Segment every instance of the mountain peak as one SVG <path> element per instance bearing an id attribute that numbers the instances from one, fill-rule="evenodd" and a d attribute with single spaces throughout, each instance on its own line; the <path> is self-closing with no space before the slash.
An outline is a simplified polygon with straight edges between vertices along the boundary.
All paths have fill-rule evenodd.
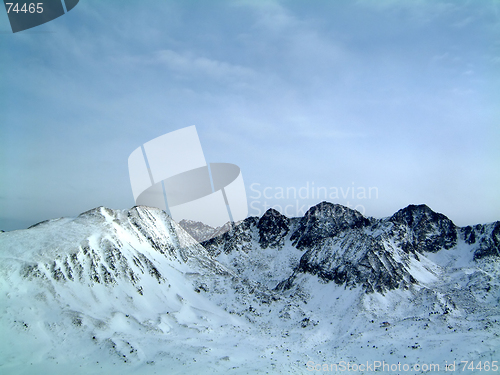
<path id="1" fill-rule="evenodd" d="M 315 206 L 311 207 L 300 221 L 298 229 L 294 233 L 291 238 L 299 249 L 306 247 L 323 238 L 334 236 L 343 231 L 348 229 L 361 228 L 370 224 L 370 220 L 363 216 L 360 212 L 341 205 L 327 202 L 323 202 Z"/>
<path id="2" fill-rule="evenodd" d="M 389 220 L 396 223 L 403 223 L 410 226 L 416 226 L 420 224 L 423 220 L 427 220 L 436 221 L 441 220 L 452 221 L 444 215 L 440 213 L 434 212 L 431 208 L 424 204 L 415 205 L 411 204 L 406 207 L 396 212 Z"/>
<path id="3" fill-rule="evenodd" d="M 457 244 L 457 229 L 455 225 L 451 220 L 441 213 L 437 213 L 424 204 L 420 205 L 410 205 L 396 212 L 389 220 L 397 226 L 405 228 L 404 234 L 404 238 L 401 238 L 401 246 L 407 251 L 417 251 L 421 253 L 426 252 L 437 252 L 442 248 L 449 249 Z"/>
<path id="4" fill-rule="evenodd" d="M 363 216 L 362 214 L 357 211 L 345 206 L 325 201 L 322 202 L 312 207 L 305 213 L 304 217 L 305 216 L 343 216 L 349 215 L 356 216 L 356 215 Z"/>
<path id="5" fill-rule="evenodd" d="M 269 247 L 273 248 L 278 246 L 282 243 L 284 238 L 290 230 L 289 223 L 290 225 L 290 219 L 270 207 L 259 220 L 257 224 L 259 231 L 259 242 L 263 249 Z"/>

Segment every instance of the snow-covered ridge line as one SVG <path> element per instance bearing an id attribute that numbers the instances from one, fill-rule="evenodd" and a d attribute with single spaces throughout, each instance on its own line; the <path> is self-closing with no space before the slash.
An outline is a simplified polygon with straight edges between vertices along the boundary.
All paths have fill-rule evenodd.
<path id="1" fill-rule="evenodd" d="M 484 257 L 500 257 L 500 222 L 459 228 L 445 216 L 435 212 L 425 205 L 412 205 L 400 210 L 390 217 L 379 219 L 365 217 L 359 212 L 337 204 L 323 202 L 311 208 L 302 218 L 287 218 L 271 208 L 260 218 L 248 218 L 241 222 L 223 229 L 222 234 L 200 244 L 183 229 L 194 229 L 201 239 L 211 228 L 201 223 L 184 222 L 182 227 L 160 210 L 141 206 L 126 210 L 116 210 L 100 207 L 85 212 L 74 219 L 63 218 L 39 223 L 26 230 L 9 232 L 0 234 L 5 256 L 11 251 L 11 256 L 26 259 L 21 273 L 26 277 L 37 277 L 57 280 L 115 284 L 122 278 L 136 285 L 143 275 L 149 275 L 161 284 L 165 279 L 154 263 L 161 263 L 163 258 L 182 268 L 182 264 L 189 263 L 200 269 L 213 271 L 219 274 L 237 274 L 277 290 L 290 289 L 298 274 L 309 273 L 325 281 L 352 287 L 360 285 L 368 292 L 383 291 L 400 288 L 407 289 L 412 285 L 435 278 L 437 265 L 423 267 L 421 260 L 431 253 L 457 252 L 476 261 Z M 264 251 L 266 260 L 259 265 Z M 26 254 L 31 247 L 33 254 Z M 259 255 L 251 260 L 251 254 Z"/>
<path id="2" fill-rule="evenodd" d="M 122 211 L 99 207 L 83 213 L 74 219 L 59 219 L 42 222 L 27 229 L 3 233 L 0 239 L 1 252 L 0 257 L 7 258 L 25 259 L 19 273 L 28 278 L 50 279 L 63 282 L 81 282 L 89 285 L 98 284 L 116 285 L 123 281 L 136 285 L 141 291 L 140 280 L 145 276 L 151 277 L 159 283 L 164 283 L 166 279 L 157 266 L 168 261 L 170 266 L 182 270 L 188 268 L 187 264 L 196 269 L 210 270 L 217 274 L 226 274 L 231 273 L 211 258 L 206 251 L 162 211 L 144 207 L 137 207 Z"/>
<path id="3" fill-rule="evenodd" d="M 325 203 L 312 208 L 303 218 L 286 218 L 272 209 L 260 218 L 253 217 L 219 230 L 225 233 L 200 244 L 160 209 L 139 206 L 128 210 L 113 210 L 102 207 L 87 211 L 77 217 L 46 221 L 25 230 L 0 233 L 0 330 L 5 338 L 0 344 L 0 373 L 31 373 L 28 364 L 33 363 L 40 374 L 67 373 L 222 373 L 231 370 L 237 373 L 307 373 L 307 363 L 337 360 L 410 362 L 473 359 L 492 361 L 499 346 L 500 292 L 499 222 L 459 228 L 443 215 L 435 213 L 426 206 L 410 206 L 387 218 L 375 219 L 338 205 Z M 182 223 L 195 225 L 200 235 L 210 229 L 195 223 Z"/>

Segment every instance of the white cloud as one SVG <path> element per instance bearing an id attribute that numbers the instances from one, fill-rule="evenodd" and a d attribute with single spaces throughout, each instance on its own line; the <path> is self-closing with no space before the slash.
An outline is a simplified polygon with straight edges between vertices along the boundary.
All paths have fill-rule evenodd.
<path id="1" fill-rule="evenodd" d="M 473 22 L 476 19 L 473 17 L 469 16 L 465 18 L 454 23 L 453 26 L 458 28 L 462 28 L 465 27 Z"/>
<path id="2" fill-rule="evenodd" d="M 238 77 L 241 78 L 249 78 L 255 75 L 255 72 L 251 69 L 243 66 L 230 64 L 226 62 L 208 58 L 203 56 L 197 56 L 191 53 L 179 53 L 169 49 L 156 52 L 153 62 L 164 64 L 173 70 L 179 71 L 179 72 L 200 74 L 215 78 L 222 78 L 233 79 Z"/>

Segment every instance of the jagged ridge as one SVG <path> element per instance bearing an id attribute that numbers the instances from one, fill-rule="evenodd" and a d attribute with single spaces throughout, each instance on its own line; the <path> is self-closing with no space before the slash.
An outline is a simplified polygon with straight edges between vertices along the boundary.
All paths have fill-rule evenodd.
<path id="1" fill-rule="evenodd" d="M 259 219 L 249 218 L 219 238 L 202 243 L 216 258 L 222 251 L 226 254 L 243 250 L 248 253 L 257 246 L 251 242 L 251 233 L 258 231 L 258 245 L 261 249 L 291 247 L 302 253 L 300 259 L 295 265 L 291 276 L 275 285 L 279 291 L 291 288 L 298 275 L 306 273 L 315 275 L 326 282 L 332 281 L 338 284 L 353 287 L 360 285 L 368 292 L 381 292 L 398 288 L 407 289 L 413 284 L 432 276 L 432 272 L 423 270 L 419 264 L 421 255 L 443 251 L 454 251 L 459 241 L 464 241 L 468 244 L 475 260 L 488 256 L 500 256 L 500 222 L 472 227 L 459 228 L 444 215 L 433 211 L 425 205 L 412 205 L 400 210 L 389 218 L 377 219 L 364 217 L 361 213 L 343 206 L 326 202 L 322 202 L 308 210 L 302 218 L 287 218 L 271 208 Z"/>

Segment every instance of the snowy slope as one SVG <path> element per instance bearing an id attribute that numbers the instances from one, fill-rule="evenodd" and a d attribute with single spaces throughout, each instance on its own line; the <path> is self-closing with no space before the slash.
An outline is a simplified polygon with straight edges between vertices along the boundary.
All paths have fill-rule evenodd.
<path id="1" fill-rule="evenodd" d="M 425 205 L 407 207 L 384 219 L 365 218 L 360 213 L 341 206 L 325 202 L 312 208 L 300 219 L 288 219 L 271 209 L 259 220 L 249 218 L 232 232 L 206 242 L 204 246 L 222 263 L 244 277 L 253 279 L 280 292 L 281 296 L 297 303 L 298 311 L 304 314 L 300 326 L 311 327 L 318 341 L 313 340 L 305 353 L 322 353 L 325 361 L 329 358 L 352 358 L 358 361 L 382 358 L 396 362 L 432 360 L 443 367 L 446 361 L 492 361 L 500 348 L 499 334 L 500 310 L 500 222 L 463 228 L 456 227 L 446 216 L 434 212 Z M 380 322 L 390 322 L 388 326 L 381 328 Z M 269 234 L 264 242 L 262 232 Z M 276 244 L 273 251 L 268 244 Z M 301 335 L 303 346 L 307 340 Z M 282 278 L 287 272 L 291 276 Z"/>
<path id="2" fill-rule="evenodd" d="M 0 239 L 1 272 L 0 285 L 2 302 L 1 327 L 12 340 L 2 341 L 2 366 L 12 372 L 27 361 L 41 362 L 49 366 L 47 372 L 52 373 L 55 363 L 78 360 L 85 364 L 95 356 L 114 363 L 146 363 L 157 355 L 169 358 L 174 354 L 158 354 L 164 351 L 155 341 L 174 341 L 180 336 L 178 352 L 195 333 L 206 334 L 224 327 L 245 327 L 245 322 L 229 314 L 203 296 L 198 289 L 207 275 L 211 283 L 232 277 L 227 269 L 210 258 L 204 249 L 188 236 L 182 237 L 182 230 L 161 211 L 139 207 L 126 212 L 98 208 L 85 213 L 73 220 L 63 219 L 43 223 L 28 230 L 3 233 Z M 17 335 L 26 336 L 21 342 Z M 182 354 L 177 354 L 182 362 Z"/>
<path id="3" fill-rule="evenodd" d="M 458 361 L 498 361 L 500 344 L 500 269 L 499 264 L 500 222 L 459 229 L 448 219 L 424 206 L 410 206 L 385 219 L 367 218 L 345 207 L 325 203 L 312 208 L 303 218 L 287 218 L 272 209 L 260 218 L 249 218 L 200 245 L 162 211 L 144 206 L 122 211 L 99 207 L 75 218 L 46 221 L 25 230 L 0 233 L 0 373 L 51 374 L 174 373 L 311 373 L 312 366 L 327 364 L 380 362 L 410 364 L 440 364 L 442 372 L 447 363 Z M 194 226 L 202 236 L 208 229 L 195 223 L 182 223 Z M 404 373 L 434 373 L 430 371 L 412 370 Z M 366 369 L 357 373 L 373 373 Z"/>

